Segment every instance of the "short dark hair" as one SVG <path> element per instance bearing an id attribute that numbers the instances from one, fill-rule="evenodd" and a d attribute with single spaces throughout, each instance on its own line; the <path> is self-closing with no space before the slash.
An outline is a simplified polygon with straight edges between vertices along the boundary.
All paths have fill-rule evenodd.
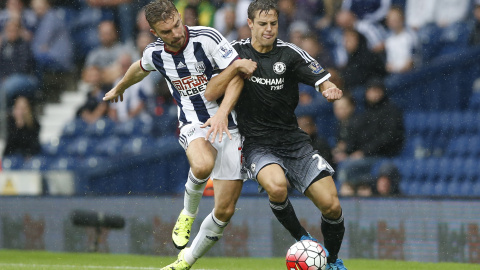
<path id="1" fill-rule="evenodd" d="M 264 12 L 266 14 L 269 12 L 267 11 L 274 10 L 278 18 L 279 12 L 278 6 L 275 0 L 254 0 L 254 1 L 250 3 L 247 13 L 248 13 L 248 18 L 253 21 L 255 17 L 256 13 L 256 12 L 260 10 L 260 13 Z"/>
<path id="2" fill-rule="evenodd" d="M 145 6 L 145 16 L 151 28 L 153 28 L 153 25 L 160 21 L 167 21 L 168 19 L 172 19 L 175 13 L 178 13 L 178 11 L 174 4 L 171 0 L 154 0 Z"/>

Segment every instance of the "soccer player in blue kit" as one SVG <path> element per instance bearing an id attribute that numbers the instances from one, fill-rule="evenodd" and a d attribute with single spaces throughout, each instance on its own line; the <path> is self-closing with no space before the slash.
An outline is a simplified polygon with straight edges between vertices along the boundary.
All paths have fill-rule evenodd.
<path id="1" fill-rule="evenodd" d="M 251 60 L 241 59 L 228 41 L 216 30 L 212 28 L 199 26 L 189 27 L 182 24 L 181 16 L 171 0 L 156 0 L 145 6 L 145 16 L 151 27 L 151 32 L 159 39 L 146 47 L 142 59 L 132 64 L 122 79 L 105 95 L 104 100 L 114 102 L 123 101 L 123 94 L 126 89 L 146 77 L 150 71 L 158 71 L 166 78 L 168 87 L 178 106 L 178 115 L 180 131 L 179 142 L 184 148 L 190 164 L 184 200 L 184 207 L 174 227 L 172 239 L 177 248 L 182 249 L 176 261 L 161 269 L 188 269 L 214 245 L 223 235 L 224 230 L 234 213 L 236 203 L 240 195 L 244 178 L 241 173 L 241 139 L 236 126 L 236 118 L 234 112 L 227 115 L 227 132 L 230 140 L 216 141 L 212 143 L 205 139 L 208 127 L 200 127 L 217 112 L 220 104 L 216 101 L 208 101 L 204 96 L 207 83 L 218 69 L 229 73 L 242 74 L 243 77 L 249 77 L 258 65 Z M 203 221 L 197 235 L 189 248 L 185 248 L 189 240 L 191 226 L 198 212 L 198 205 L 209 176 L 213 178 L 215 193 L 213 210 Z M 229 95 L 228 90 L 225 97 Z"/>
<path id="2" fill-rule="evenodd" d="M 342 260 L 338 256 L 345 230 L 344 219 L 337 192 L 332 176 L 335 170 L 312 148 L 309 136 L 299 128 L 294 112 L 299 100 L 298 82 L 301 82 L 315 87 L 330 102 L 340 99 L 344 93 L 329 80 L 330 74 L 322 68 L 320 64 L 303 50 L 294 45 L 277 39 L 278 29 L 278 9 L 274 0 L 254 0 L 248 8 L 248 24 L 252 33 L 252 38 L 231 43 L 242 59 L 251 59 L 259 64 L 250 78 L 244 81 L 243 90 L 240 83 L 236 90 L 237 94 L 225 96 L 217 114 L 205 123 L 211 127 L 207 134 L 207 138 L 215 139 L 216 133 L 226 131 L 226 114 L 235 107 L 240 132 L 244 138 L 243 149 L 245 159 L 245 168 L 249 171 L 250 178 L 255 179 L 268 194 L 271 208 L 278 220 L 297 241 L 307 239 L 316 241 L 301 225 L 288 198 L 287 188 L 289 183 L 296 189 L 308 197 L 321 212 L 321 227 L 325 246 L 328 251 L 327 269 L 337 269 L 346 270 Z M 223 72 L 209 82 L 205 95 L 208 100 L 214 100 L 222 96 L 230 81 L 243 81 L 233 72 Z M 231 91 L 230 85 L 227 91 Z"/>

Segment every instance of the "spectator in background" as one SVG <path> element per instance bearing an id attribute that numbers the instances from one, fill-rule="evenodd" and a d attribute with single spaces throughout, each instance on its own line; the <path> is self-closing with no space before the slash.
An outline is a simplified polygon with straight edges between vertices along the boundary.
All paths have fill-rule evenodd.
<path id="1" fill-rule="evenodd" d="M 314 14 L 321 14 L 321 16 L 316 18 L 315 24 L 315 28 L 320 30 L 325 29 L 331 26 L 334 21 L 336 15 L 341 8 L 343 1 L 344 0 L 325 0 L 321 1 L 313 0 L 304 0 L 302 1 L 314 2 L 317 7 L 312 9 L 318 11 Z M 318 10 L 318 7 L 321 7 L 322 11 L 320 13 Z"/>
<path id="2" fill-rule="evenodd" d="M 344 81 L 344 86 L 346 91 L 353 91 L 356 87 L 364 85 L 369 79 L 376 78 L 383 78 L 386 74 L 385 65 L 380 56 L 370 51 L 367 47 L 367 43 L 365 37 L 355 30 L 344 30 L 344 45 L 348 55 L 347 65 L 341 69 L 342 77 Z"/>
<path id="3" fill-rule="evenodd" d="M 301 129 L 308 134 L 312 142 L 313 149 L 318 151 L 321 156 L 330 164 L 334 164 L 332 162 L 333 160 L 331 148 L 326 139 L 319 134 L 317 126 L 314 119 L 311 115 L 304 114 L 297 116 L 297 121 L 300 129 Z"/>
<path id="4" fill-rule="evenodd" d="M 117 32 L 116 27 L 113 21 L 102 21 L 98 27 L 98 35 L 101 43 L 100 47 L 98 47 L 88 53 L 87 58 L 85 63 L 85 67 L 94 66 L 98 67 L 102 71 L 103 84 L 113 84 L 113 82 L 117 77 L 113 71 L 118 68 L 115 65 L 116 61 L 124 51 L 129 51 L 133 53 L 133 50 L 124 45 L 118 41 L 118 36 Z"/>
<path id="5" fill-rule="evenodd" d="M 407 0 L 405 9 L 406 25 L 412 29 L 417 30 L 431 23 L 435 24 L 440 27 L 444 27 L 463 20 L 466 18 L 470 5 L 470 0 L 424 0 L 420 1 L 416 0 Z"/>
<path id="6" fill-rule="evenodd" d="M 310 30 L 308 24 L 304 21 L 298 20 L 300 21 L 295 21 L 291 23 L 289 28 L 288 31 L 288 42 L 300 47 L 302 43 L 303 39 L 303 37 L 309 34 Z"/>
<path id="7" fill-rule="evenodd" d="M 232 4 L 226 4 L 220 9 L 216 11 L 215 18 L 215 25 L 221 25 L 221 29 L 216 28 L 229 42 L 233 41 L 238 39 L 238 35 L 236 21 L 236 17 L 235 6 Z M 246 25 L 246 19 L 245 22 L 243 25 Z"/>
<path id="8" fill-rule="evenodd" d="M 95 122 L 106 115 L 108 110 L 108 103 L 103 102 L 103 97 L 107 91 L 103 86 L 101 77 L 102 73 L 100 68 L 96 66 L 89 66 L 83 69 L 82 75 L 82 79 L 87 87 L 88 92 L 86 102 L 78 109 L 76 114 L 79 118 L 83 119 L 86 123 L 91 124 Z"/>
<path id="9" fill-rule="evenodd" d="M 355 114 L 355 101 L 351 95 L 345 95 L 340 99 L 333 103 L 333 108 L 334 114 L 337 120 L 336 131 L 336 142 L 334 147 L 332 151 L 334 164 L 338 164 L 346 160 L 351 153 L 352 150 L 350 146 L 354 137 L 355 125 L 358 120 L 357 116 Z"/>
<path id="10" fill-rule="evenodd" d="M 471 33 L 469 42 L 471 46 L 476 46 L 480 45 L 480 0 L 476 0 L 475 3 L 475 5 L 473 13 L 474 24 L 473 25 L 473 30 Z"/>
<path id="11" fill-rule="evenodd" d="M 40 125 L 36 119 L 31 105 L 29 101 L 26 97 L 20 96 L 15 99 L 12 109 L 12 113 L 8 117 L 7 124 L 8 122 L 7 131 L 7 141 L 3 156 L 18 154 L 20 154 L 25 157 L 29 157 L 40 153 L 41 148 L 40 146 L 39 137 Z"/>
<path id="12" fill-rule="evenodd" d="M 237 29 L 243 26 L 247 25 L 247 10 L 251 0 L 224 0 L 222 6 L 215 12 L 214 27 L 216 29 L 219 31 L 230 41 L 237 39 L 237 37 L 233 38 Z"/>
<path id="13" fill-rule="evenodd" d="M 373 23 L 379 23 L 384 20 L 390 8 L 391 0 L 344 0 L 342 6 L 342 10 L 347 10 L 355 14 L 358 19 L 363 21 L 367 21 Z"/>
<path id="14" fill-rule="evenodd" d="M 57 11 L 51 8 L 50 1 L 52 0 L 32 0 L 31 5 L 38 19 L 38 23 L 32 43 L 32 49 L 38 67 L 43 71 L 60 72 L 67 71 L 72 71 L 73 67 L 73 46 L 69 32 L 63 19 Z"/>
<path id="15" fill-rule="evenodd" d="M 381 25 L 369 22 L 370 21 L 362 21 L 357 19 L 356 15 L 352 12 L 348 10 L 341 10 L 336 16 L 336 22 L 339 27 L 344 31 L 353 30 L 357 31 L 363 35 L 366 39 L 368 47 L 371 51 L 379 53 L 383 51 L 384 47 L 384 42 L 386 35 L 386 33 L 384 29 Z"/>
<path id="16" fill-rule="evenodd" d="M 0 110 L 2 106 L 10 107 L 15 96 L 20 95 L 24 95 L 33 98 L 35 92 L 39 87 L 38 79 L 33 74 L 35 65 L 29 42 L 23 39 L 21 35 L 22 29 L 18 20 L 11 20 L 5 25 L 3 33 L 0 37 Z"/>
<path id="17" fill-rule="evenodd" d="M 399 154 L 403 147 L 405 137 L 405 133 L 403 121 L 403 114 L 395 105 L 391 103 L 386 95 L 385 89 L 382 80 L 374 79 L 369 82 L 365 95 L 366 111 L 360 115 L 354 129 L 351 143 L 347 145 L 347 153 L 350 153 L 348 159 L 341 163 L 339 167 L 338 178 L 341 183 L 349 182 L 355 185 L 362 182 L 368 181 L 373 182 L 371 174 L 371 168 L 379 158 L 393 157 Z"/>
<path id="18" fill-rule="evenodd" d="M 25 7 L 23 0 L 7 0 L 5 8 L 6 9 L 0 10 L 0 32 L 2 32 L 4 28 L 9 21 L 19 21 L 21 27 L 21 32 L 20 36 L 25 40 L 30 42 L 33 37 L 33 32 L 35 28 L 37 23 L 37 19 L 35 13 L 31 10 Z"/>
<path id="19" fill-rule="evenodd" d="M 334 67 L 334 63 L 332 57 L 329 52 L 325 49 L 323 45 L 319 40 L 317 36 L 313 34 L 308 34 L 303 36 L 300 44 L 300 48 L 304 50 L 311 56 L 317 60 L 317 62 L 322 63 L 323 67 L 329 69 Z"/>
<path id="20" fill-rule="evenodd" d="M 150 115 L 146 111 L 146 105 L 148 100 L 153 96 L 154 88 L 153 81 L 150 79 L 145 78 L 145 79 L 136 84 L 133 85 L 127 89 L 124 94 L 124 102 L 114 103 L 111 104 L 109 110 L 109 117 L 113 120 L 119 122 L 124 122 L 137 117 L 147 120 L 151 120 Z M 118 79 L 114 84 L 118 83 L 133 62 L 130 54 L 125 53 L 120 56 L 118 61 L 121 68 Z"/>
<path id="21" fill-rule="evenodd" d="M 398 7 L 392 7 L 389 12 L 386 19 L 386 24 L 391 32 L 385 43 L 386 61 L 386 71 L 390 73 L 403 73 L 412 69 L 414 62 L 413 55 L 417 42 L 415 33 L 408 30 L 404 27 L 404 18 L 402 9 Z"/>
<path id="22" fill-rule="evenodd" d="M 401 195 L 400 187 L 401 175 L 397 167 L 393 163 L 389 162 L 386 162 L 381 165 L 379 170 L 378 177 L 375 184 L 374 190 L 374 194 L 380 196 L 396 196 Z"/>
<path id="23" fill-rule="evenodd" d="M 198 24 L 202 26 L 206 26 L 213 27 L 215 11 L 215 7 L 207 0 L 178 0 L 174 2 L 180 14 L 184 15 L 184 10 L 186 6 L 190 6 L 196 8 L 198 16 Z"/>
<path id="24" fill-rule="evenodd" d="M 124 43 L 128 43 L 133 42 L 135 34 L 135 21 L 136 17 L 139 12 L 144 6 L 150 2 L 150 0 L 87 0 L 89 6 L 95 8 L 110 9 L 113 14 L 115 18 L 115 21 L 118 25 L 120 29 L 120 40 Z"/>
<path id="25" fill-rule="evenodd" d="M 312 25 L 312 22 L 309 20 L 312 18 L 312 14 L 302 6 L 298 5 L 295 0 L 278 0 L 278 6 L 280 13 L 279 12 L 278 24 L 282 26 L 278 28 L 278 39 L 285 41 L 289 40 L 289 33 L 291 24 L 298 21 L 304 21 L 307 25 Z"/>
<path id="26" fill-rule="evenodd" d="M 137 33 L 146 32 L 150 32 L 150 26 L 147 21 L 145 15 L 145 9 L 141 9 L 138 13 L 136 19 L 136 23 Z"/>
<path id="27" fill-rule="evenodd" d="M 241 27 L 237 30 L 239 40 L 244 39 L 251 38 L 251 31 L 248 25 L 245 25 Z"/>
<path id="28" fill-rule="evenodd" d="M 184 25 L 192 26 L 196 26 L 198 25 L 199 17 L 197 9 L 195 6 L 187 5 L 184 9 L 184 13 L 182 14 L 183 20 Z"/>

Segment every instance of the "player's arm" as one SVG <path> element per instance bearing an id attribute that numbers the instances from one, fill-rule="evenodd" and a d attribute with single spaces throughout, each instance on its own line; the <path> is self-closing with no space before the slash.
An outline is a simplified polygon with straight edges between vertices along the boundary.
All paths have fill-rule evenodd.
<path id="1" fill-rule="evenodd" d="M 336 85 L 328 80 L 327 80 L 323 82 L 317 87 L 322 94 L 327 100 L 328 102 L 332 102 L 336 100 L 339 100 L 343 95 L 343 91 L 339 89 Z"/>
<path id="2" fill-rule="evenodd" d="M 240 59 L 235 61 L 231 64 L 224 70 L 214 77 L 208 82 L 206 90 L 204 96 L 208 101 L 212 101 L 216 100 L 225 94 L 227 87 L 234 77 L 238 75 L 241 75 L 247 78 L 251 77 L 257 66 L 257 63 L 251 60 L 247 59 Z"/>
<path id="3" fill-rule="evenodd" d="M 206 140 L 211 139 L 209 140 L 213 143 L 218 133 L 219 135 L 219 142 L 222 142 L 223 132 L 227 132 L 226 133 L 230 139 L 232 139 L 231 135 L 228 129 L 228 116 L 233 109 L 238 100 L 244 85 L 244 81 L 241 76 L 237 75 L 229 82 L 226 88 L 225 94 L 221 104 L 215 115 L 206 121 L 202 126 L 203 127 L 211 126 L 206 135 Z"/>
<path id="4" fill-rule="evenodd" d="M 123 94 L 127 88 L 139 82 L 145 78 L 150 72 L 143 70 L 141 66 L 140 59 L 131 65 L 124 76 L 117 85 L 113 87 L 110 91 L 106 93 L 103 99 L 104 101 L 117 102 L 120 97 L 120 101 L 123 101 Z"/>

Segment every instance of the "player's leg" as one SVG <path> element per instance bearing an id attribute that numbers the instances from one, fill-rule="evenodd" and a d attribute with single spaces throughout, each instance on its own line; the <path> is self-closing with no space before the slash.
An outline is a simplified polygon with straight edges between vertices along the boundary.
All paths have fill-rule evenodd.
<path id="1" fill-rule="evenodd" d="M 190 237 L 191 229 L 193 223 L 197 215 L 199 203 L 208 179 L 215 165 L 216 151 L 209 141 L 204 140 L 206 130 L 199 129 L 199 125 L 192 124 L 182 128 L 179 140 L 186 150 L 186 154 L 190 164 L 190 168 L 185 186 L 184 203 L 184 208 L 181 212 L 172 231 L 172 239 L 174 244 L 177 248 L 182 249 L 187 245 Z"/>
<path id="2" fill-rule="evenodd" d="M 344 235 L 345 230 L 343 214 L 338 197 L 337 191 L 333 179 L 330 175 L 326 176 L 320 174 L 319 179 L 309 186 L 305 192 L 305 194 L 315 205 L 322 213 L 322 219 L 321 228 L 324 239 L 325 248 L 329 251 L 329 256 L 327 260 L 328 265 L 327 269 L 346 269 L 343 265 L 342 261 L 338 259 L 338 254 L 340 250 Z"/>
<path id="3" fill-rule="evenodd" d="M 232 140 L 224 140 L 220 143 L 216 141 L 213 145 L 218 152 L 216 156 L 215 165 L 212 172 L 212 176 L 214 179 L 214 193 L 215 205 L 214 209 L 204 220 L 197 235 L 193 241 L 191 246 L 180 253 L 177 261 L 162 269 L 188 269 L 216 243 L 223 235 L 224 229 L 230 220 L 234 213 L 236 203 L 240 195 L 243 184 L 243 178 L 241 172 L 241 139 L 239 133 L 231 131 L 232 136 Z M 237 180 L 227 180 L 229 179 L 239 179 Z"/>
<path id="4" fill-rule="evenodd" d="M 228 180 L 214 180 L 214 189 L 215 207 L 213 210 L 204 220 L 197 235 L 193 241 L 191 247 L 185 252 L 184 257 L 185 261 L 191 265 L 196 262 L 196 260 L 203 256 L 214 244 L 222 238 L 224 229 L 228 224 L 235 211 L 235 205 L 240 195 L 243 183 L 243 180 L 232 181 Z"/>
<path id="5" fill-rule="evenodd" d="M 272 211 L 277 219 L 289 232 L 297 241 L 308 234 L 304 227 L 300 224 L 293 207 L 288 198 L 288 187 L 284 169 L 278 163 L 282 164 L 281 160 L 271 155 L 263 155 L 258 159 L 253 156 L 254 164 L 260 165 L 258 174 L 256 176 L 257 181 L 266 191 L 269 197 L 269 203 Z M 264 166 L 262 168 L 262 164 L 269 164 Z"/>

